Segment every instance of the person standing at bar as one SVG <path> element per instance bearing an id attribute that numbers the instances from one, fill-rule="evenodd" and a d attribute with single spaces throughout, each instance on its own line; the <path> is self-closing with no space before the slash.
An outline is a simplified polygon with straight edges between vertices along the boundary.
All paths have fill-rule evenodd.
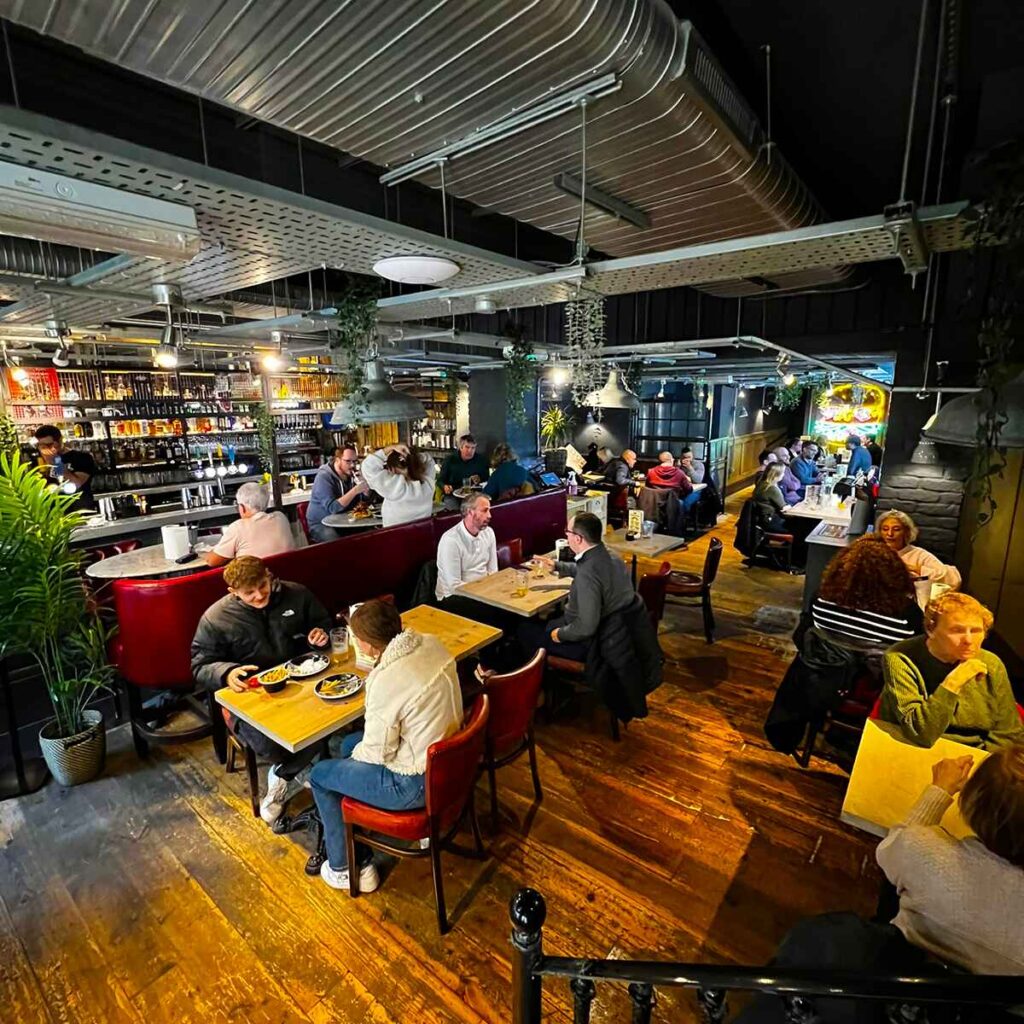
<path id="1" fill-rule="evenodd" d="M 77 493 L 77 499 L 71 510 L 94 510 L 96 506 L 91 487 L 91 480 L 98 470 L 91 453 L 64 448 L 61 431 L 55 425 L 46 425 L 38 428 L 34 436 L 40 459 L 40 468 L 56 486 L 68 493 Z"/>
<path id="2" fill-rule="evenodd" d="M 329 515 L 347 511 L 360 497 L 369 493 L 369 488 L 365 481 L 357 481 L 355 477 L 358 455 L 354 445 L 345 445 L 335 449 L 331 460 L 320 468 L 315 476 L 307 513 L 307 521 L 311 539 L 319 543 L 337 539 L 342 535 L 339 531 L 323 524 L 322 520 Z"/>

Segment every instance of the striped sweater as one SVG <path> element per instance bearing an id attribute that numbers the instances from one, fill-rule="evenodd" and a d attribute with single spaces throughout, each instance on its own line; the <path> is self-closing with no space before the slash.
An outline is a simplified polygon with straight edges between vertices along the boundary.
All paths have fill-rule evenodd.
<path id="1" fill-rule="evenodd" d="M 908 639 L 923 630 L 923 620 L 921 610 L 915 603 L 908 601 L 906 611 L 900 616 L 892 616 L 859 609 L 850 609 L 816 596 L 811 607 L 811 616 L 814 627 L 835 639 L 854 641 L 858 644 L 887 648 L 893 644 Z"/>

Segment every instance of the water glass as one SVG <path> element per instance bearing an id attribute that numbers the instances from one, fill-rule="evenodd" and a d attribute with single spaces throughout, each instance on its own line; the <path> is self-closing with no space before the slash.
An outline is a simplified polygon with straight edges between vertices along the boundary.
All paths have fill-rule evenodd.
<path id="1" fill-rule="evenodd" d="M 652 538 L 656 524 L 654 521 L 649 520 L 645 520 L 642 525 L 642 538 Z"/>
<path id="2" fill-rule="evenodd" d="M 330 639 L 332 661 L 339 663 L 344 660 L 348 650 L 348 632 L 347 627 L 336 627 L 331 630 L 329 635 Z"/>
<path id="3" fill-rule="evenodd" d="M 815 508 L 820 507 L 821 501 L 821 487 L 818 485 L 809 485 L 806 489 L 806 501 L 808 505 Z"/>

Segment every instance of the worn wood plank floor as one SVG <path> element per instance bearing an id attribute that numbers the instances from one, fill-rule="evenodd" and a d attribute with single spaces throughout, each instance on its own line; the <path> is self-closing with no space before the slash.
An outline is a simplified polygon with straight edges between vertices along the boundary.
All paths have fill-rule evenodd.
<path id="1" fill-rule="evenodd" d="M 0 804 L 0 1012 L 3 1022 L 259 1022 L 497 1022 L 509 1020 L 508 902 L 517 887 L 529 883 L 548 898 L 545 950 L 557 954 L 761 963 L 787 928 L 804 915 L 835 909 L 871 910 L 878 883 L 871 839 L 837 822 L 846 776 L 817 758 L 808 772 L 769 748 L 760 727 L 790 653 L 788 620 L 798 606 L 803 579 L 741 566 L 731 545 L 735 518 L 717 527 L 727 548 L 715 594 L 718 641 L 705 644 L 698 609 L 670 606 L 660 636 L 668 660 L 665 684 L 652 696 L 650 718 L 630 724 L 621 744 L 612 743 L 601 711 L 587 707 L 537 730 L 544 801 L 535 805 L 525 760 L 500 772 L 501 830 L 489 831 L 485 786 L 476 793 L 491 857 L 484 862 L 445 856 L 445 884 L 455 928 L 444 940 L 436 934 L 429 867 L 425 860 L 388 865 L 380 891 L 354 901 L 303 875 L 304 838 L 276 838 L 249 810 L 243 773 L 226 777 L 206 742 L 157 751 L 147 763 L 136 760 L 125 728 L 112 730 L 106 773 L 92 784 L 64 791 L 52 783 L 37 795 Z M 600 990 L 594 1020 L 629 1019 L 624 991 L 612 986 Z M 567 989 L 554 983 L 545 989 L 545 1011 L 552 1022 L 572 1019 Z M 664 994 L 655 1019 L 695 1019 L 688 996 Z M 710 534 L 668 559 L 678 568 L 699 570 Z"/>

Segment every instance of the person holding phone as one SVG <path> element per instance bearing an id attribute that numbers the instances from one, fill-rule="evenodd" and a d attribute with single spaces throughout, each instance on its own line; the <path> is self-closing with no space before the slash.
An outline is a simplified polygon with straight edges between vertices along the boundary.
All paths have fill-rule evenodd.
<path id="1" fill-rule="evenodd" d="M 896 643 L 883 656 L 884 687 L 881 695 L 880 718 L 898 725 L 907 741 L 930 748 L 940 737 L 992 751 L 1009 743 L 1024 743 L 1024 728 L 1004 664 L 997 656 L 980 648 L 993 622 L 993 614 L 972 596 L 949 591 L 929 603 L 925 612 L 925 634 Z"/>
<path id="2" fill-rule="evenodd" d="M 39 458 L 40 470 L 47 474 L 53 484 L 70 489 L 67 493 L 77 493 L 77 499 L 72 510 L 94 510 L 96 506 L 91 487 L 91 480 L 97 472 L 96 462 L 88 452 L 64 448 L 62 433 L 56 426 L 46 425 L 38 428 L 34 435 Z"/>

